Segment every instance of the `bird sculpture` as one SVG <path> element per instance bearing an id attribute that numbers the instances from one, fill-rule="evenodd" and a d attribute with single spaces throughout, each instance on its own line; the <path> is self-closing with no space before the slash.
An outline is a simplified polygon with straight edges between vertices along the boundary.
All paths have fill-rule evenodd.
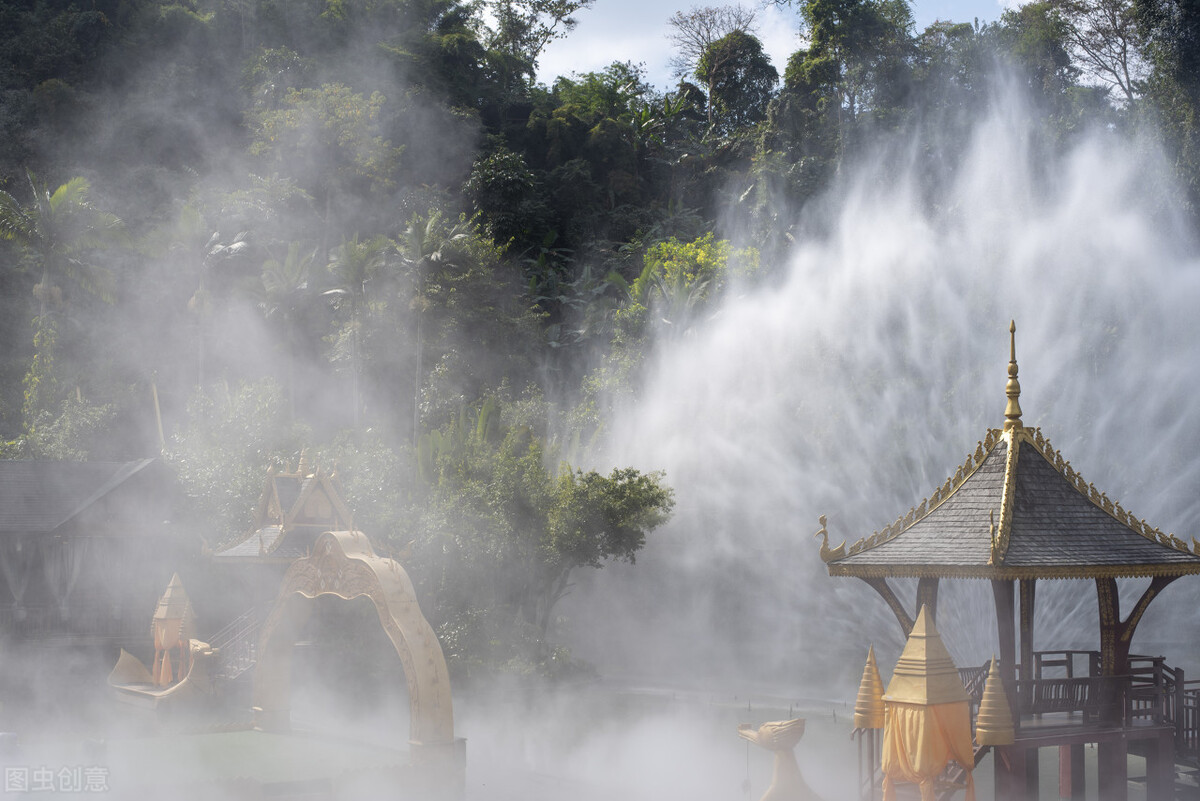
<path id="1" fill-rule="evenodd" d="M 768 722 L 756 728 L 751 724 L 743 724 L 738 727 L 739 736 L 774 753 L 775 757 L 772 782 L 760 801 L 820 801 L 819 796 L 808 787 L 801 774 L 793 750 L 805 732 L 805 719 L 798 718 L 793 720 Z"/>

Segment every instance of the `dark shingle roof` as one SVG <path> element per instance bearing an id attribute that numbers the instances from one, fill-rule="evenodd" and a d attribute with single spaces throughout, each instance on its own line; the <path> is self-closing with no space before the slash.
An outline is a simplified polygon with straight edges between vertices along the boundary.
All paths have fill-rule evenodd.
<path id="1" fill-rule="evenodd" d="M 828 566 L 832 575 L 1010 578 L 1180 575 L 1200 572 L 1200 557 L 1186 549 L 1181 542 L 1141 523 L 1081 479 L 1035 429 L 1018 427 L 1010 431 L 990 431 L 982 446 L 947 484 L 896 524 L 851 546 L 844 555 L 833 553 Z"/>
<path id="2" fill-rule="evenodd" d="M 84 462 L 9 460 L 0 460 L 0 533 L 24 533 L 33 534 L 53 532 L 71 520 L 84 510 L 153 463 L 154 458 L 131 462 Z"/>

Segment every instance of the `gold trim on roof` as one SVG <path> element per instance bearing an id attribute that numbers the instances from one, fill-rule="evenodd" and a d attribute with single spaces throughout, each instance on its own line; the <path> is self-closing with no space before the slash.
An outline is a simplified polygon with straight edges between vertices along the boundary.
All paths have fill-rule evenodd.
<path id="1" fill-rule="evenodd" d="M 822 529 L 814 536 L 826 536 L 825 543 L 822 547 L 822 559 L 827 562 L 865 551 L 889 541 L 930 514 L 953 494 L 980 467 L 997 444 L 1003 441 L 1002 431 L 995 429 L 989 429 L 984 439 L 977 442 L 977 447 L 944 483 L 935 489 L 933 493 L 880 531 L 873 531 L 869 537 L 861 538 L 847 548 L 844 543 L 836 549 L 828 549 L 827 533 L 825 529 L 825 516 L 821 516 Z M 836 553 L 846 547 L 843 553 Z"/>
<path id="2" fill-rule="evenodd" d="M 1200 555 L 1200 545 L 1193 536 L 1191 549 L 1175 534 L 1166 534 L 1160 529 L 1152 526 L 1143 519 L 1139 519 L 1123 508 L 1119 502 L 1112 501 L 1105 493 L 1098 491 L 1093 483 L 1086 482 L 1050 443 L 1043 435 L 1040 428 L 1021 430 L 1020 439 L 1032 445 L 1076 490 L 1093 504 L 1123 525 L 1152 542 L 1187 554 Z"/>
<path id="3" fill-rule="evenodd" d="M 1007 443 L 1007 447 L 1001 504 L 1001 512 L 999 525 L 994 532 L 988 565 L 999 565 L 1003 563 L 1009 546 L 1012 520 L 1015 500 L 1017 463 L 1020 449 L 1020 437 L 1015 434 L 1022 430 L 1018 419 L 1017 427 L 1004 431 L 1003 437 Z"/>
<path id="4" fill-rule="evenodd" d="M 1161 576 L 1200 574 L 1200 562 L 1190 562 L 1108 565 L 1035 565 L 1016 567 L 980 565 L 933 565 L 926 563 L 912 564 L 861 565 L 832 562 L 828 566 L 830 576 L 849 576 L 867 579 L 900 577 L 929 578 L 995 579 L 1000 580 L 1104 578 L 1150 578 Z"/>
<path id="5" fill-rule="evenodd" d="M 945 483 L 892 523 L 847 547 L 845 543 L 830 549 L 825 515 L 820 517 L 821 527 L 815 537 L 822 538 L 821 557 L 830 567 L 830 575 L 858 575 L 864 577 L 887 577 L 892 575 L 1028 578 L 1054 578 L 1177 575 L 1200 572 L 1200 565 L 1185 566 L 1166 563 L 1155 565 L 1124 565 L 1101 568 L 1051 567 L 1045 574 L 1033 567 L 1005 570 L 1003 563 L 1009 546 L 1015 501 L 1017 465 L 1022 442 L 1029 444 L 1082 496 L 1122 525 L 1153 543 L 1193 556 L 1200 556 L 1200 541 L 1193 536 L 1190 547 L 1174 534 L 1167 534 L 1134 516 L 1082 478 L 1050 443 L 1039 428 L 1023 426 L 1019 402 L 1020 388 L 1015 350 L 1015 321 L 1010 323 L 1010 359 L 1006 389 L 1007 401 L 1004 429 L 989 429 L 974 451 Z M 978 469 L 1001 441 L 1007 445 L 998 525 L 993 511 L 989 515 L 990 552 L 987 565 L 960 569 L 947 566 L 921 570 L 923 566 L 859 567 L 853 572 L 835 568 L 838 561 L 874 548 L 895 538 L 930 514 L 956 492 Z"/>

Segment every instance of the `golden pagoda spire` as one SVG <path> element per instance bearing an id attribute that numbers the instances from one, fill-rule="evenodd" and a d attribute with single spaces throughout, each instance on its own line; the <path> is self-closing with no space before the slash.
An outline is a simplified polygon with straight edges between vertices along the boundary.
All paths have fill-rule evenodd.
<path id="1" fill-rule="evenodd" d="M 956 667 L 925 607 L 922 606 L 897 663 L 883 700 L 888 702 L 921 705 L 925 706 L 945 703 L 967 701 L 968 697 Z"/>
<path id="2" fill-rule="evenodd" d="M 1022 413 L 1019 402 L 1020 388 L 1018 377 L 1018 367 L 1015 352 L 1015 319 L 1010 324 L 1010 360 L 1008 368 L 1008 379 L 1006 387 L 1007 402 L 1005 416 L 1004 430 L 1018 429 L 1022 427 L 1021 417 Z"/>
<path id="3" fill-rule="evenodd" d="M 1011 745 L 1015 738 L 1014 726 L 1008 699 L 1003 688 L 1003 684 L 998 672 L 997 661 L 993 655 L 976 719 L 975 741 L 979 745 Z"/>
<path id="4" fill-rule="evenodd" d="M 872 644 L 869 650 L 854 708 L 854 724 L 856 729 L 881 729 L 884 725 L 883 685 L 876 661 Z"/>

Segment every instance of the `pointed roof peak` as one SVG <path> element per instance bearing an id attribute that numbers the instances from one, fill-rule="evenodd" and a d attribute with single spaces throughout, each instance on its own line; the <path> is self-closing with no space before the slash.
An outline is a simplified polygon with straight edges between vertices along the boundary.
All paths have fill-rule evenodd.
<path id="1" fill-rule="evenodd" d="M 1022 413 L 1019 402 L 1020 386 L 1018 379 L 1018 366 L 1015 351 L 1015 320 L 1011 320 L 1010 325 L 1010 361 L 1008 367 L 1008 380 L 1006 386 L 1007 403 L 1005 413 L 1004 430 L 1020 429 L 1022 425 L 1021 417 Z"/>

